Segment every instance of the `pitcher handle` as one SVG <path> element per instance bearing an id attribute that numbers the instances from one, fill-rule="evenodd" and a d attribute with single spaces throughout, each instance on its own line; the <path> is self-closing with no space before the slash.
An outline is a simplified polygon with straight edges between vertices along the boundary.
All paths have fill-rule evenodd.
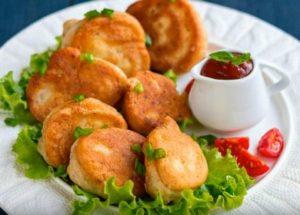
<path id="1" fill-rule="evenodd" d="M 268 87 L 269 94 L 272 95 L 273 95 L 285 89 L 289 84 L 290 83 L 289 78 L 283 71 L 282 69 L 275 65 L 268 62 L 262 61 L 260 61 L 259 64 L 261 69 L 268 68 L 280 75 L 281 77 L 279 81 L 275 83 Z"/>

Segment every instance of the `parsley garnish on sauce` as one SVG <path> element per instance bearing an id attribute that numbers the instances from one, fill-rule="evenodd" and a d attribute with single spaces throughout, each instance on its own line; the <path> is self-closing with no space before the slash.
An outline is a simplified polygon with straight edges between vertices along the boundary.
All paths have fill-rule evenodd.
<path id="1" fill-rule="evenodd" d="M 232 64 L 237 66 L 241 64 L 250 60 L 251 58 L 251 54 L 249 53 L 241 53 L 235 54 L 231 52 L 225 51 L 218 51 L 220 52 L 215 52 L 211 54 L 210 53 L 210 58 L 217 61 L 227 63 L 231 62 Z"/>

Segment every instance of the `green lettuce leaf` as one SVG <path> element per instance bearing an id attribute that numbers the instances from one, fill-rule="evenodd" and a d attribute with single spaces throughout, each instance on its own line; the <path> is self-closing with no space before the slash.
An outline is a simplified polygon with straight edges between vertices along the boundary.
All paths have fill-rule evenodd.
<path id="1" fill-rule="evenodd" d="M 124 192 L 122 193 L 114 191 L 115 185 L 110 181 L 105 185 L 106 189 L 106 193 L 110 195 L 110 199 L 114 196 L 118 201 L 112 201 L 106 200 L 107 204 L 115 203 L 119 202 L 119 213 L 122 215 L 149 214 L 147 215 L 158 214 L 169 215 L 176 214 L 199 215 L 208 213 L 219 208 L 226 210 L 230 210 L 238 207 L 242 204 L 244 197 L 247 193 L 247 189 L 254 181 L 248 176 L 246 171 L 238 166 L 235 158 L 231 155 L 229 151 L 225 157 L 221 156 L 217 149 L 209 147 L 208 140 L 198 137 L 197 140 L 203 151 L 208 163 L 209 173 L 205 184 L 193 191 L 191 190 L 184 190 L 181 195 L 181 198 L 166 205 L 159 193 L 155 199 L 148 197 L 142 199 L 140 198 L 133 198 L 131 185 L 125 185 L 123 189 L 121 188 Z M 98 197 L 94 196 L 85 203 L 84 208 L 93 208 L 93 210 L 100 206 L 95 203 L 101 200 L 93 199 Z M 110 184 L 114 189 L 107 189 Z M 206 141 L 206 145 L 202 143 Z M 123 197 L 124 193 L 127 197 Z M 119 201 L 124 199 L 125 201 Z"/>
<path id="2" fill-rule="evenodd" d="M 96 209 L 108 207 L 109 205 L 116 204 L 120 202 L 128 202 L 133 201 L 135 200 L 135 196 L 133 194 L 133 182 L 130 180 L 126 182 L 123 186 L 117 186 L 115 183 L 115 179 L 116 178 L 112 177 L 106 181 L 104 185 L 104 194 L 107 196 L 106 200 L 102 200 L 98 197 L 95 195 L 85 191 L 81 189 L 76 185 L 73 186 L 73 189 L 76 195 L 83 197 L 82 198 L 74 201 L 72 205 L 73 205 L 73 214 L 76 215 L 80 215 L 89 214 L 93 213 Z"/>
<path id="3" fill-rule="evenodd" d="M 231 154 L 228 150 L 226 157 L 221 156 L 221 155 L 216 148 L 201 147 L 204 153 L 208 163 L 209 174 L 205 184 L 206 187 L 209 192 L 214 198 L 216 205 L 226 210 L 233 209 L 242 205 L 243 199 L 247 192 L 247 188 L 255 182 L 251 179 L 244 168 L 240 168 L 237 163 L 235 158 Z"/>
<path id="4" fill-rule="evenodd" d="M 27 103 L 25 99 L 24 101 L 24 92 L 20 86 L 13 80 L 13 74 L 10 70 L 4 77 L 0 78 L 0 108 L 4 110 L 7 110 L 11 112 L 12 116 L 5 119 L 5 123 L 10 126 L 15 126 L 18 124 L 25 124 L 32 125 L 36 123 L 36 121 L 29 111 L 28 112 Z"/>
<path id="5" fill-rule="evenodd" d="M 16 156 L 16 161 L 22 168 L 26 177 L 33 179 L 44 179 L 49 178 L 52 174 L 52 168 L 46 164 L 46 163 L 38 152 L 37 149 L 37 142 L 41 135 L 41 127 L 35 126 L 26 126 L 22 128 L 19 134 L 15 144 L 13 145 L 12 150 Z"/>

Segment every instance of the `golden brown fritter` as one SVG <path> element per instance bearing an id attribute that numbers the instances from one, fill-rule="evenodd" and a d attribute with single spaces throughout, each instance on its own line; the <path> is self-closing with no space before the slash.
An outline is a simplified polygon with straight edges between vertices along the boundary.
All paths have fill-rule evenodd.
<path id="1" fill-rule="evenodd" d="M 168 78 L 162 75 L 148 71 L 143 72 L 138 72 L 137 75 L 129 80 L 129 86 L 123 100 L 123 114 L 131 129 L 140 133 L 147 134 L 153 129 L 161 123 L 166 116 L 169 116 L 177 120 L 189 116 L 190 112 L 186 102 L 186 96 L 182 95 L 183 96 L 178 95 L 176 91 L 175 84 Z M 139 82 L 143 87 L 143 92 L 138 93 L 135 88 Z"/>
<path id="2" fill-rule="evenodd" d="M 150 57 L 145 45 L 145 34 L 142 27 L 136 19 L 129 14 L 115 11 L 112 17 L 99 16 L 89 20 L 85 19 L 76 23 L 75 21 L 70 21 L 65 24 L 63 43 L 63 47 L 70 46 L 77 48 L 83 52 L 93 53 L 97 57 L 113 63 L 122 69 L 128 77 L 133 76 L 135 71 L 140 70 L 148 70 L 150 66 Z"/>
<path id="3" fill-rule="evenodd" d="M 126 75 L 116 66 L 108 62 L 101 59 L 95 58 L 92 63 L 80 59 L 81 53 L 77 49 L 69 47 L 56 51 L 51 58 L 45 75 L 35 74 L 30 80 L 26 92 L 30 111 L 38 121 L 43 121 L 52 109 L 72 99 L 76 94 L 83 94 L 87 97 L 91 97 L 96 98 L 110 105 L 115 105 L 123 95 L 126 89 L 127 83 Z"/>
<path id="4" fill-rule="evenodd" d="M 146 33 L 149 34 L 152 40 L 152 45 L 149 49 L 151 60 L 151 69 L 155 71 L 164 72 L 172 68 L 177 73 L 183 73 L 187 72 L 200 60 L 205 56 L 207 43 L 203 25 L 196 12 L 188 0 L 177 0 L 173 2 L 169 0 L 141 0 L 128 7 L 127 11 L 138 19 L 142 25 Z"/>
<path id="5" fill-rule="evenodd" d="M 140 196 L 145 193 L 144 180 L 142 176 L 138 175 L 135 171 L 135 160 L 137 156 L 131 149 L 132 144 L 141 144 L 145 141 L 144 137 L 132 131 L 118 128 L 109 128 L 107 129 L 101 129 L 94 131 L 90 136 L 79 138 L 72 147 L 70 162 L 67 171 L 72 181 L 89 192 L 97 194 L 105 198 L 103 190 L 105 181 L 112 177 L 115 177 L 117 186 L 122 186 L 126 181 L 131 180 L 134 182 L 134 189 L 133 191 L 135 195 Z"/>
<path id="6" fill-rule="evenodd" d="M 55 167 L 68 164 L 71 147 L 74 141 L 74 131 L 76 127 L 87 128 L 94 128 L 92 129 L 107 127 L 127 128 L 127 124 L 121 114 L 117 112 L 114 108 L 94 98 L 87 98 L 80 102 L 69 102 L 53 110 L 47 117 L 44 122 L 42 132 L 42 137 L 38 144 L 38 149 L 48 164 Z"/>
<path id="7" fill-rule="evenodd" d="M 180 197 L 182 191 L 186 189 L 193 189 L 202 185 L 207 178 L 208 170 L 206 159 L 200 147 L 191 137 L 186 134 L 181 132 L 176 122 L 171 117 L 165 117 L 163 124 L 154 129 L 148 136 L 143 148 L 144 152 L 146 151 L 146 146 L 149 142 L 154 149 L 162 148 L 166 153 L 166 157 L 156 160 L 149 160 L 146 156 L 145 159 L 146 175 L 145 175 L 147 191 L 154 199 L 159 191 L 166 202 L 174 200 Z"/>

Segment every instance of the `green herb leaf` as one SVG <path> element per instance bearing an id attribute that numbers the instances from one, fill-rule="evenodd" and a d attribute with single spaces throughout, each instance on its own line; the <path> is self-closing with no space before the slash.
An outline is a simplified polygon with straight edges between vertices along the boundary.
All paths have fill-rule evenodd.
<path id="1" fill-rule="evenodd" d="M 156 160 L 166 157 L 166 153 L 164 149 L 160 148 L 156 149 L 153 149 L 152 144 L 148 142 L 146 145 L 145 153 L 144 153 L 147 159 L 150 160 Z"/>
<path id="2" fill-rule="evenodd" d="M 112 18 L 114 14 L 114 10 L 108 8 L 104 8 L 101 12 L 101 15 L 111 18 Z"/>
<path id="3" fill-rule="evenodd" d="M 56 44 L 56 49 L 57 49 L 61 48 L 62 42 L 62 36 L 60 35 L 61 36 L 56 36 L 55 38 L 57 45 Z"/>
<path id="4" fill-rule="evenodd" d="M 91 134 L 93 131 L 93 129 L 91 128 L 86 128 L 76 127 L 74 133 L 74 140 L 76 140 L 81 137 L 83 136 L 87 136 Z"/>
<path id="5" fill-rule="evenodd" d="M 226 63 L 231 62 L 232 64 L 237 66 L 241 64 L 250 60 L 251 58 L 251 57 L 250 53 L 242 53 L 234 54 L 230 52 L 226 51 L 218 51 L 220 52 L 215 52 L 211 54 L 210 55 L 211 58 L 217 61 L 223 62 Z"/>
<path id="6" fill-rule="evenodd" d="M 241 54 L 235 55 L 235 56 L 232 60 L 231 62 L 233 62 L 231 63 L 237 66 L 241 64 L 250 60 L 251 60 L 251 54 L 249 53 L 244 53 L 246 54 Z"/>
<path id="7" fill-rule="evenodd" d="M 96 17 L 101 16 L 105 16 L 111 18 L 112 18 L 114 14 L 114 10 L 106 8 L 105 8 L 100 12 L 96 10 L 92 10 L 85 13 L 84 16 L 89 20 L 90 20 Z"/>
<path id="8" fill-rule="evenodd" d="M 146 34 L 145 41 L 146 47 L 148 47 L 148 48 L 152 46 L 152 40 L 149 34 Z"/>
<path id="9" fill-rule="evenodd" d="M 73 96 L 73 98 L 76 102 L 80 102 L 84 100 L 85 99 L 85 95 L 83 94 L 76 94 L 78 95 Z"/>
<path id="10" fill-rule="evenodd" d="M 177 74 L 176 76 L 175 72 L 171 69 L 169 70 L 168 71 L 164 73 L 164 76 L 168 77 L 170 79 L 176 84 L 177 78 Z"/>
<path id="11" fill-rule="evenodd" d="M 145 167 L 137 157 L 135 160 L 135 170 L 139 175 L 144 176 L 146 171 Z"/>
<path id="12" fill-rule="evenodd" d="M 139 94 L 144 92 L 144 89 L 143 84 L 139 81 L 138 80 L 134 88 L 134 91 Z"/>
<path id="13" fill-rule="evenodd" d="M 187 128 L 189 126 L 193 124 L 195 122 L 190 118 L 184 118 L 184 119 L 179 121 L 178 123 L 181 131 L 184 132 Z"/>
<path id="14" fill-rule="evenodd" d="M 131 150 L 135 153 L 139 155 L 143 154 L 142 153 L 142 149 L 140 144 L 136 143 L 136 144 L 131 145 Z"/>
<path id="15" fill-rule="evenodd" d="M 16 158 L 16 162 L 21 166 L 24 172 L 26 177 L 33 179 L 44 179 L 49 178 L 52 174 L 52 169 L 43 159 L 37 150 L 37 142 L 41 135 L 41 127 L 25 126 L 20 132 L 17 139 L 15 144 L 13 145 L 12 150 L 15 154 Z"/>
<path id="16" fill-rule="evenodd" d="M 84 15 L 86 19 L 90 20 L 101 15 L 102 14 L 98 11 L 96 10 L 92 10 L 87 12 L 84 14 Z"/>
<path id="17" fill-rule="evenodd" d="M 94 55 L 93 55 L 90 53 L 82 53 L 80 56 L 80 60 L 82 61 L 86 61 L 91 64 L 94 62 Z"/>

